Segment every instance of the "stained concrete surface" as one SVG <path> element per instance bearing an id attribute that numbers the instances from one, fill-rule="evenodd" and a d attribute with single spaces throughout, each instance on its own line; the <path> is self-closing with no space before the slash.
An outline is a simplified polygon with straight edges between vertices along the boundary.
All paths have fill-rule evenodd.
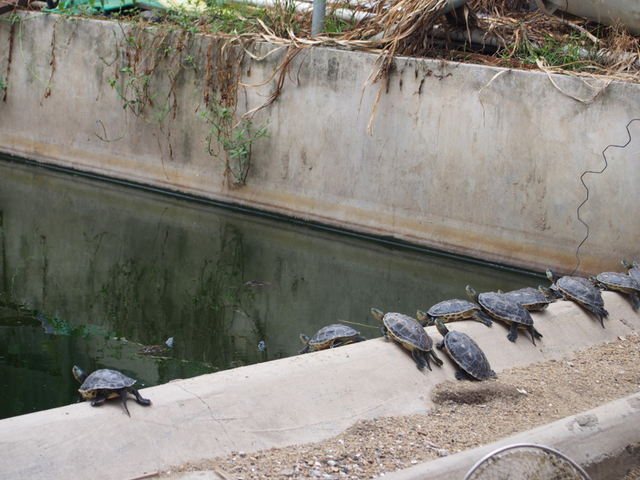
<path id="1" fill-rule="evenodd" d="M 540 271 L 553 264 L 564 274 L 574 267 L 576 248 L 588 233 L 576 211 L 588 194 L 580 178 L 585 171 L 599 172 L 606 165 L 602 154 L 607 146 L 629 144 L 628 148 L 608 148 L 606 171 L 583 176 L 590 198 L 580 211 L 580 218 L 589 225 L 589 239 L 581 246 L 580 274 L 606 271 L 623 258 L 634 260 L 640 224 L 637 220 L 639 163 L 634 156 L 640 136 L 640 121 L 635 121 L 640 103 L 640 85 L 611 82 L 608 86 L 596 80 L 427 59 L 396 58 L 388 83 L 367 81 L 378 60 L 377 55 L 315 47 L 293 58 L 279 98 L 253 118 L 255 128 L 268 123 L 268 136 L 252 144 L 251 168 L 245 186 L 236 189 L 218 159 L 204 152 L 210 126 L 200 114 L 206 110 L 208 52 L 219 50 L 199 36 L 179 54 L 193 56 L 199 69 L 182 68 L 180 78 L 170 84 L 166 71 L 175 69 L 178 59 L 173 56 L 155 70 L 148 94 L 158 96 L 142 118 L 127 113 L 115 87 L 129 100 L 138 100 L 129 82 L 137 82 L 122 71 L 134 57 L 147 58 L 148 50 L 136 49 L 124 40 L 139 34 L 116 22 L 21 14 L 19 56 L 16 42 L 0 40 L 0 72 L 8 72 L 6 101 L 0 102 L 0 152 L 48 163 L 185 193 L 372 235 L 385 236 L 439 250 Z M 287 47 L 256 42 L 252 59 L 246 54 L 240 68 L 239 113 L 260 107 L 275 90 L 279 75 L 272 76 L 287 56 Z M 175 92 L 166 105 L 170 111 L 161 129 L 154 122 L 168 92 Z M 0 39 L 11 39 L 13 23 L 0 21 Z M 367 128 L 381 84 L 385 84 L 369 134 Z M 50 79 L 50 89 L 41 79 Z"/>
<path id="2" fill-rule="evenodd" d="M 131 402 L 131 418 L 127 417 L 119 402 L 110 402 L 101 408 L 92 408 L 86 402 L 0 421 L 0 461 L 5 479 L 57 479 L 88 478 L 98 471 L 103 479 L 120 479 L 133 477 L 186 462 L 228 454 L 232 451 L 252 452 L 268 448 L 319 441 L 338 434 L 359 419 L 426 413 L 432 406 L 430 395 L 436 384 L 453 378 L 454 368 L 449 361 L 432 371 L 419 371 L 410 355 L 398 345 L 376 339 L 336 349 L 229 370 L 141 390 L 142 395 L 154 402 L 148 409 Z M 573 351 L 611 340 L 640 328 L 640 315 L 633 311 L 627 297 L 611 292 L 604 292 L 605 304 L 610 313 L 604 330 L 595 317 L 570 302 L 558 302 L 534 317 L 536 327 L 544 336 L 535 347 L 524 334 L 513 344 L 506 339 L 508 329 L 500 322 L 489 328 L 477 322 L 460 322 L 456 328 L 471 335 L 486 353 L 495 371 L 566 356 Z M 440 336 L 430 326 L 435 342 Z"/>

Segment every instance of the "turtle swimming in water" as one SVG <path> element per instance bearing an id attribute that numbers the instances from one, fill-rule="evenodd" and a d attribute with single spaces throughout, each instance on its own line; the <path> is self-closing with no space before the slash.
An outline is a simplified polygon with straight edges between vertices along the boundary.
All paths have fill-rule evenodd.
<path id="1" fill-rule="evenodd" d="M 108 399 L 121 397 L 124 408 L 128 416 L 130 415 L 126 402 L 128 393 L 134 395 L 137 402 L 141 405 L 147 406 L 151 405 L 151 401 L 143 398 L 133 386 L 137 381 L 132 379 L 117 371 L 106 369 L 100 369 L 88 375 L 75 365 L 72 370 L 75 378 L 83 385 L 79 388 L 80 396 L 79 401 L 91 401 L 91 406 L 100 406 Z"/>
<path id="2" fill-rule="evenodd" d="M 417 317 L 423 327 L 433 325 L 436 318 L 440 318 L 443 323 L 447 323 L 453 321 L 469 319 L 475 320 L 489 326 L 493 323 L 490 317 L 483 313 L 481 308 L 476 304 L 465 300 L 453 299 L 440 302 L 432 306 L 427 313 L 420 310 L 417 311 Z"/>
<path id="3" fill-rule="evenodd" d="M 595 277 L 592 276 L 588 279 L 596 286 L 608 290 L 616 291 L 630 295 L 631 299 L 632 307 L 636 309 L 640 308 L 640 284 L 628 274 L 613 272 L 604 272 L 599 274 Z"/>
<path id="4" fill-rule="evenodd" d="M 548 307 L 549 304 L 554 302 L 558 299 L 554 294 L 541 291 L 541 290 L 529 287 L 519 289 L 504 293 L 505 297 L 521 304 L 529 311 L 540 311 Z"/>
<path id="5" fill-rule="evenodd" d="M 165 343 L 164 345 L 158 345 L 146 346 L 140 349 L 137 353 L 144 355 L 157 356 L 168 356 L 172 351 L 174 343 L 174 338 L 170 337 Z"/>
<path id="6" fill-rule="evenodd" d="M 604 328 L 603 318 L 608 316 L 608 312 L 604 309 L 604 302 L 600 290 L 587 279 L 579 277 L 567 276 L 559 277 L 553 273 L 550 269 L 546 269 L 546 273 L 551 282 L 556 286 L 558 290 L 564 297 L 577 303 L 586 309 L 598 315 L 602 326 Z"/>
<path id="7" fill-rule="evenodd" d="M 449 331 L 442 321 L 436 317 L 435 324 L 439 332 L 443 337 L 442 341 L 436 345 L 437 348 L 444 349 L 451 358 L 460 368 L 455 375 L 458 380 L 463 380 L 469 378 L 481 381 L 497 376 L 492 369 L 483 351 L 473 339 L 463 332 Z"/>
<path id="8" fill-rule="evenodd" d="M 298 353 L 303 354 L 310 352 L 318 351 L 330 348 L 333 348 L 344 345 L 363 341 L 367 340 L 354 329 L 341 324 L 335 324 L 324 327 L 320 330 L 310 339 L 305 334 L 300 334 L 300 338 L 305 347 Z"/>
<path id="9" fill-rule="evenodd" d="M 443 362 L 437 355 L 433 349 L 433 341 L 421 325 L 414 319 L 408 316 L 398 313 L 384 313 L 378 309 L 372 308 L 372 314 L 384 324 L 381 328 L 381 332 L 387 341 L 392 338 L 411 352 L 413 357 L 417 364 L 417 368 L 421 370 L 426 366 L 431 370 L 430 357 L 437 365 L 442 366 Z"/>
<path id="10" fill-rule="evenodd" d="M 467 286 L 466 290 L 470 298 L 479 304 L 483 310 L 494 318 L 510 325 L 510 331 L 507 337 L 511 342 L 515 342 L 517 338 L 519 328 L 528 330 L 532 341 L 535 346 L 535 337 L 543 337 L 533 326 L 533 320 L 528 310 L 521 304 L 513 300 L 508 298 L 503 294 L 492 292 L 477 294 L 472 287 Z"/>

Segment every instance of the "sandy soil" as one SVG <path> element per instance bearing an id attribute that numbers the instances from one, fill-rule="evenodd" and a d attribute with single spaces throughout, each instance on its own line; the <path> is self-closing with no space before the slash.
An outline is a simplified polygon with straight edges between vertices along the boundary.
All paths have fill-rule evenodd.
<path id="1" fill-rule="evenodd" d="M 359 479 L 372 478 L 444 456 L 480 446 L 593 408 L 640 391 L 640 335 L 633 333 L 616 341 L 576 353 L 560 361 L 551 361 L 502 371 L 497 379 L 483 382 L 451 381 L 437 386 L 432 397 L 436 405 L 429 414 L 395 418 L 381 418 L 369 421 L 359 421 L 340 435 L 321 442 L 251 453 L 235 452 L 229 456 L 203 460 L 198 463 L 177 466 L 161 474 L 180 471 L 221 469 L 232 478 L 257 480 L 263 478 L 285 478 Z M 640 466 L 624 478 L 628 480 L 640 478 Z"/>

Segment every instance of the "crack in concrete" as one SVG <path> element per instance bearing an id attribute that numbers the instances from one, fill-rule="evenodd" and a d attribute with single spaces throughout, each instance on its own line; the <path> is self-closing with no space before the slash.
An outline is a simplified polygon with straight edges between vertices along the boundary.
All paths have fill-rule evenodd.
<path id="1" fill-rule="evenodd" d="M 204 401 L 201 397 L 178 384 L 175 385 L 180 388 L 185 392 L 195 397 L 199 400 L 206 406 L 210 413 L 211 418 L 218 423 L 224 432 L 228 439 L 237 451 L 238 448 L 221 421 L 215 417 L 213 411 L 207 402 Z"/>

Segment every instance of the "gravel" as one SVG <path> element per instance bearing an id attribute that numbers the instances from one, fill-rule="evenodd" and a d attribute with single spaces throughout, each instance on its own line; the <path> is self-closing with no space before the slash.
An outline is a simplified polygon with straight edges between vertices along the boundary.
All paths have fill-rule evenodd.
<path id="1" fill-rule="evenodd" d="M 251 453 L 235 452 L 228 456 L 213 458 L 174 467 L 162 473 L 217 469 L 226 472 L 231 479 L 258 480 L 265 478 L 297 479 L 306 478 L 331 479 L 360 479 L 373 478 L 441 457 L 477 447 L 593 408 L 640 391 L 640 336 L 634 332 L 615 341 L 575 353 L 569 357 L 506 370 L 500 373 L 497 379 L 480 382 L 452 380 L 436 386 L 432 399 L 435 405 L 428 414 L 405 417 L 393 417 L 359 421 L 338 436 L 317 443 L 277 448 Z M 625 480 L 640 479 L 640 466 L 626 476 Z"/>

